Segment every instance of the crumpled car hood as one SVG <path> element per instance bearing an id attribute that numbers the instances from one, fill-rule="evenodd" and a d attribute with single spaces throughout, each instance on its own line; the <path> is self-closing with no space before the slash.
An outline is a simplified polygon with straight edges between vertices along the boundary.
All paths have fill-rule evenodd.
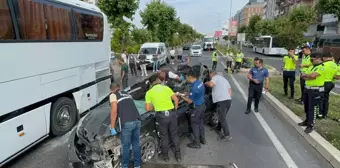
<path id="1" fill-rule="evenodd" d="M 77 129 L 77 134 L 79 134 L 90 142 L 92 142 L 98 135 L 101 136 L 109 136 L 110 134 L 110 108 L 108 102 L 105 102 L 105 103 L 97 107 L 93 110 L 92 110 L 85 116 L 79 121 Z"/>

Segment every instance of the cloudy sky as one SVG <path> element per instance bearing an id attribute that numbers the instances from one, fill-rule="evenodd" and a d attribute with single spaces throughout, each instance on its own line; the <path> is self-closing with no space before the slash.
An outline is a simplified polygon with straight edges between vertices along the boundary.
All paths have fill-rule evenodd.
<path id="1" fill-rule="evenodd" d="M 182 22 L 193 26 L 198 31 L 205 34 L 214 32 L 218 28 L 219 22 L 219 12 L 220 14 L 220 26 L 224 22 L 229 18 L 230 0 L 163 0 L 167 3 L 172 6 L 177 10 L 177 14 L 180 18 Z M 147 3 L 151 2 L 151 0 L 140 0 L 140 5 L 139 10 L 135 13 L 137 13 L 133 22 L 139 27 L 143 27 L 140 22 L 141 19 L 139 15 L 140 10 L 144 10 Z M 232 15 L 236 14 L 236 11 L 242 8 L 250 0 L 232 0 Z"/>

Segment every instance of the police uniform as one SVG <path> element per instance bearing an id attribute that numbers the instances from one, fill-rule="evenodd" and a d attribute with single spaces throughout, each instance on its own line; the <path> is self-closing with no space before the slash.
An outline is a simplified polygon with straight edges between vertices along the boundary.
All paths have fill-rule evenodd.
<path id="1" fill-rule="evenodd" d="M 244 56 L 243 53 L 238 53 L 236 56 L 236 61 L 235 59 L 236 64 L 236 68 L 234 69 L 240 69 L 241 67 L 241 66 L 243 59 Z"/>
<path id="2" fill-rule="evenodd" d="M 306 55 L 308 56 L 303 56 L 302 60 L 301 65 L 307 65 L 312 66 L 312 61 L 311 63 L 310 55 Z M 301 101 L 305 100 L 304 99 L 303 95 L 305 86 L 305 78 L 304 80 L 301 76 L 300 78 L 300 82 L 301 96 Z M 300 68 L 300 74 L 305 73 L 308 69 L 308 67 L 303 67 L 305 68 Z"/>
<path id="3" fill-rule="evenodd" d="M 189 97 L 190 100 L 192 100 L 192 104 L 190 105 L 192 109 L 190 113 L 190 118 L 191 126 L 193 133 L 194 137 L 194 141 L 193 144 L 188 144 L 188 147 L 194 147 L 192 146 L 200 147 L 200 143 L 204 144 L 205 143 L 205 139 L 204 124 L 203 124 L 205 108 L 206 108 L 204 99 L 205 87 L 202 81 L 201 80 L 197 80 L 191 84 L 191 91 Z"/>
<path id="4" fill-rule="evenodd" d="M 255 105 L 254 103 L 255 108 L 255 112 L 258 112 L 258 108 L 260 99 L 262 95 L 263 85 L 264 80 L 269 77 L 269 73 L 267 69 L 263 67 L 260 70 L 258 67 L 254 67 L 250 69 L 249 74 L 251 74 L 253 79 L 255 79 L 259 81 L 259 83 L 258 84 L 251 80 L 249 82 L 248 94 L 248 98 L 246 114 L 250 113 L 251 108 L 252 100 L 255 99 Z"/>
<path id="5" fill-rule="evenodd" d="M 166 158 L 168 156 L 169 146 L 169 136 L 174 144 L 174 147 L 176 152 L 175 154 L 176 158 L 180 157 L 180 144 L 179 137 L 177 133 L 177 127 L 178 129 L 177 121 L 177 117 L 176 110 L 174 110 L 174 106 L 172 102 L 171 96 L 175 93 L 167 86 L 159 84 L 155 84 L 149 91 L 148 90 L 145 96 L 145 103 L 151 103 L 153 106 L 156 113 L 156 121 L 158 124 L 158 130 L 160 135 L 161 145 L 164 154 Z"/>
<path id="6" fill-rule="evenodd" d="M 305 74 L 311 74 L 315 72 L 319 74 L 316 78 L 317 79 L 306 80 L 305 84 L 305 88 L 303 94 L 304 109 L 306 116 L 306 120 L 298 125 L 302 126 L 307 126 L 305 132 L 310 133 L 314 127 L 315 115 L 318 107 L 321 108 L 323 107 L 319 105 L 321 104 L 322 92 L 324 92 L 324 86 L 325 68 L 323 64 L 321 62 L 321 64 L 310 66 L 305 72 Z M 321 110 L 323 109 L 318 109 Z"/>
<path id="7" fill-rule="evenodd" d="M 217 64 L 217 55 L 215 51 L 212 53 L 212 59 L 213 65 L 212 66 L 212 70 L 216 70 Z"/>
<path id="8" fill-rule="evenodd" d="M 290 90 L 291 92 L 290 97 L 293 98 L 294 96 L 294 89 L 295 75 L 296 65 L 295 61 L 298 61 L 298 56 L 294 55 L 292 56 L 286 55 L 288 56 L 284 56 L 283 59 L 284 66 L 283 67 L 283 79 L 284 87 L 283 85 L 285 95 L 288 95 L 288 80 L 289 82 Z"/>
<path id="9" fill-rule="evenodd" d="M 329 95 L 331 91 L 334 87 L 335 86 L 334 82 L 336 81 L 334 78 L 334 77 L 337 73 L 337 65 L 334 61 L 330 60 L 328 61 L 326 61 L 323 63 L 325 71 L 324 82 L 324 92 L 322 96 L 322 111 L 320 111 L 319 116 L 320 117 L 326 117 L 328 113 L 329 99 Z"/>

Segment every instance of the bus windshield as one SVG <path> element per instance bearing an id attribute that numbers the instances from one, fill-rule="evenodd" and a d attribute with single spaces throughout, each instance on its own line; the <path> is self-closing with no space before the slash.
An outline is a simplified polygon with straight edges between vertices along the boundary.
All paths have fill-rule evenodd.
<path id="1" fill-rule="evenodd" d="M 214 42 L 214 38 L 212 37 L 210 38 L 204 38 L 203 42 Z"/>
<path id="2" fill-rule="evenodd" d="M 157 48 L 141 48 L 140 52 L 138 53 L 141 54 L 156 54 L 157 50 Z"/>

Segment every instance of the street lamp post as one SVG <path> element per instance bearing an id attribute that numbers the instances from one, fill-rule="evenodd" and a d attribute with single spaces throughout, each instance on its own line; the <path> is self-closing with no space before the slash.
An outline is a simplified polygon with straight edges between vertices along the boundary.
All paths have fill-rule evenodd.
<path id="1" fill-rule="evenodd" d="M 230 49 L 230 42 L 231 44 L 230 35 L 229 37 L 230 32 L 229 31 L 232 31 L 228 29 L 228 50 Z M 229 11 L 230 9 L 229 18 L 231 18 L 232 13 L 231 9 L 232 11 L 232 0 L 230 0 L 230 7 Z M 230 22 L 229 24 L 231 24 Z M 232 22 L 232 19 L 231 20 Z"/>

